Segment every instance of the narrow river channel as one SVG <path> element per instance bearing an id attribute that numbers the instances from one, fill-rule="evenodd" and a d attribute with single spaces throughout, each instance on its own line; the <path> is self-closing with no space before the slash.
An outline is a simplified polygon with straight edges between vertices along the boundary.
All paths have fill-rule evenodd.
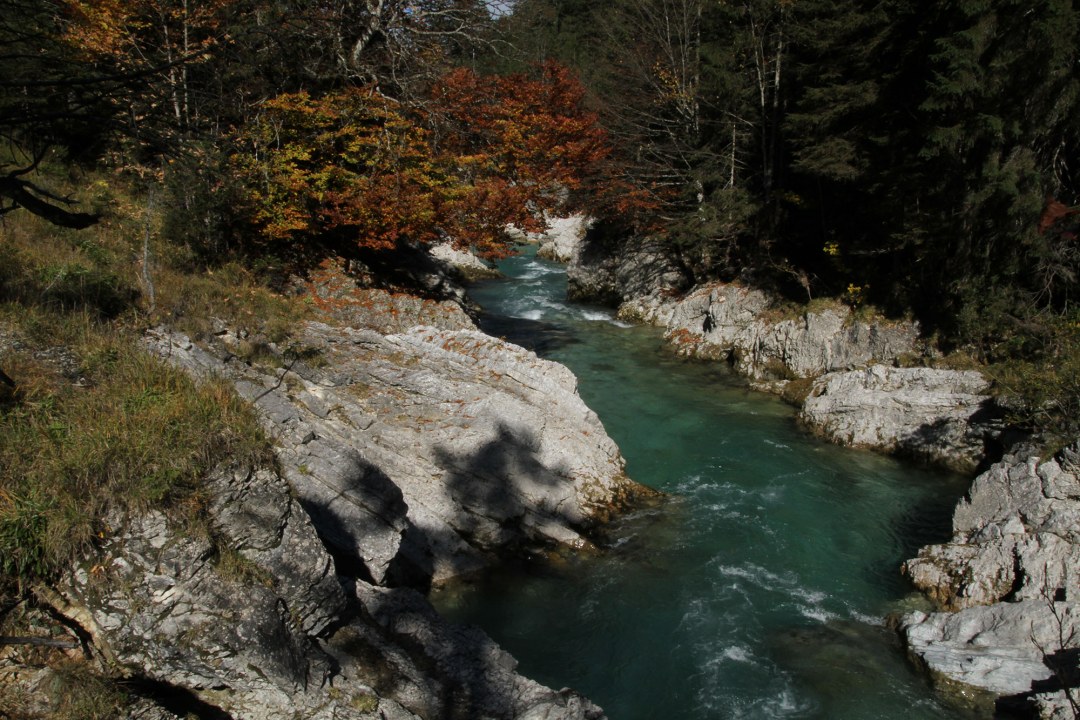
<path id="1" fill-rule="evenodd" d="M 767 395 L 751 392 L 722 365 L 683 362 L 665 352 L 656 329 L 624 326 L 603 309 L 567 303 L 564 268 L 529 255 L 511 258 L 500 265 L 508 279 L 477 284 L 471 293 L 486 311 L 485 328 L 567 365 L 580 378 L 579 391 L 625 454 L 631 478 L 670 494 L 671 501 L 623 519 L 610 528 L 605 554 L 515 569 L 437 592 L 431 600 L 451 619 L 478 625 L 521 661 L 521 672 L 555 688 L 574 687 L 601 705 L 612 720 L 736 718 L 922 719 L 963 717 L 958 710 L 939 702 L 926 680 L 911 668 L 883 618 L 913 602 L 898 566 L 922 544 L 946 537 L 952 506 L 965 489 L 962 479 L 915 468 L 881 456 L 827 445 L 799 431 L 790 407 Z"/>

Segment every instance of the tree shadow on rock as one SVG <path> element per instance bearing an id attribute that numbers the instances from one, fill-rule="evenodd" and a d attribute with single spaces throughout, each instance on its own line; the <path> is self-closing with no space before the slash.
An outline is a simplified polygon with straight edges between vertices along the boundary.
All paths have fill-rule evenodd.
<path id="1" fill-rule="evenodd" d="M 469 574 L 499 561 L 549 549 L 588 530 L 589 520 L 577 502 L 577 492 L 570 470 L 562 464 L 546 465 L 539 458 L 540 441 L 534 432 L 498 422 L 488 439 L 477 447 L 465 451 L 445 446 L 436 447 L 436 462 L 444 473 L 441 483 L 433 487 L 429 505 L 443 504 L 441 516 L 447 524 L 439 531 L 410 524 L 393 565 L 392 584 L 410 586 L 425 591 L 430 588 L 439 565 L 441 574 Z M 460 553 L 462 543 L 470 546 L 472 553 Z"/>
<path id="2" fill-rule="evenodd" d="M 367 563 L 379 563 L 375 544 L 390 542 L 393 535 L 407 531 L 410 524 L 407 519 L 408 506 L 399 487 L 377 466 L 350 450 L 343 461 L 334 467 L 343 469 L 333 483 L 310 481 L 299 491 L 299 502 L 307 513 L 324 545 L 334 559 L 338 573 L 372 582 L 377 581 Z"/>
<path id="3" fill-rule="evenodd" d="M 356 594 L 364 623 L 351 625 L 346 652 L 361 660 L 368 675 L 362 678 L 381 695 L 397 699 L 410 710 L 425 717 L 452 720 L 479 717 L 520 717 L 534 713 L 539 717 L 602 717 L 602 712 L 569 690 L 555 691 L 536 685 L 516 674 L 517 662 L 478 628 L 451 624 L 444 621 L 420 594 L 408 589 L 388 589 L 357 585 Z M 582 714 L 556 711 L 584 705 Z"/>

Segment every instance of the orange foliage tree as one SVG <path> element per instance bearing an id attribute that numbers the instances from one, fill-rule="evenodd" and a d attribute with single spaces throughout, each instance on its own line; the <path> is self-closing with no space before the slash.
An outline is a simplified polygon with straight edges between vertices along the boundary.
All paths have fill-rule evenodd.
<path id="1" fill-rule="evenodd" d="M 584 111 L 582 86 L 565 68 L 547 64 L 535 78 L 521 75 L 481 77 L 468 70 L 454 70 L 434 85 L 427 102 L 406 106 L 369 89 L 347 89 L 316 97 L 303 93 L 286 94 L 264 103 L 258 116 L 237 131 L 233 162 L 246 188 L 248 217 L 267 241 L 301 243 L 317 236 L 343 238 L 365 248 L 386 249 L 402 241 L 426 243 L 447 239 L 487 257 L 504 256 L 511 246 L 507 226 L 535 230 L 543 228 L 542 211 L 575 209 L 587 195 L 601 195 L 602 170 L 611 150 L 594 114 Z"/>

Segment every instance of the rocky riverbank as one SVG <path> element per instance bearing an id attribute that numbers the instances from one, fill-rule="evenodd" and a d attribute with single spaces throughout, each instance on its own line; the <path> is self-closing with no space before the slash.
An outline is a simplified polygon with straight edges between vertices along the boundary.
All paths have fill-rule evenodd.
<path id="1" fill-rule="evenodd" d="M 1080 446 L 1075 445 L 1044 461 L 1029 450 L 1008 456 L 975 479 L 968 496 L 956 508 L 951 541 L 926 547 L 903 567 L 910 580 L 936 604 L 938 611 L 909 613 L 898 622 L 911 653 L 939 680 L 981 689 L 1001 698 L 999 706 L 1029 710 L 1044 718 L 1073 718 L 1078 707 L 1072 701 L 1080 699 L 1078 661 L 1080 648 Z"/>
<path id="2" fill-rule="evenodd" d="M 658 324 L 677 353 L 689 357 L 727 362 L 757 387 L 780 392 L 799 407 L 799 418 L 812 430 L 838 443 L 901 454 L 971 474 L 1003 445 L 1004 424 L 987 379 L 978 371 L 909 366 L 931 352 L 921 345 L 915 324 L 859 316 L 843 305 L 817 303 L 795 311 L 761 291 L 739 284 L 712 283 L 687 289 L 675 267 L 657 247 L 638 241 L 618 256 L 588 243 L 571 256 L 571 294 L 617 305 L 619 317 Z M 1080 716 L 1080 574 L 1080 448 L 1073 446 L 1051 459 L 1039 459 L 1031 449 L 1016 450 L 978 476 L 955 512 L 951 541 L 924 548 L 903 567 L 911 582 L 931 600 L 936 610 L 911 612 L 895 620 L 914 660 L 927 669 L 944 692 L 962 696 L 988 714 L 998 710 L 1058 720 Z"/>
<path id="3" fill-rule="evenodd" d="M 690 287 L 687 278 L 656 241 L 633 239 L 617 250 L 585 235 L 580 248 L 565 253 L 568 258 L 569 293 L 572 298 L 616 305 L 619 318 L 662 326 L 672 350 L 685 357 L 726 362 L 758 388 L 780 394 L 799 407 L 799 417 L 811 430 L 836 443 L 898 454 L 970 474 L 997 447 L 1002 429 L 999 410 L 989 396 L 989 382 L 977 372 L 917 366 L 931 353 L 920 340 L 918 324 L 861 314 L 839 302 L 816 302 L 800 308 L 762 291 L 739 283 L 712 282 Z"/>
<path id="4" fill-rule="evenodd" d="M 576 379 L 566 368 L 478 331 L 456 301 L 427 301 L 378 289 L 349 287 L 348 280 L 328 270 L 316 275 L 310 295 L 325 317 L 297 328 L 286 347 L 237 334 L 221 322 L 213 336 L 199 343 L 163 327 L 145 335 L 148 351 L 198 377 L 226 377 L 254 407 L 277 448 L 275 467 L 224 467 L 199 491 L 207 510 L 198 523 L 159 511 L 110 518 L 97 552 L 37 596 L 70 629 L 59 634 L 89 656 L 111 677 L 124 678 L 133 698 L 129 717 L 321 718 L 601 718 L 602 710 L 571 690 L 553 691 L 515 673 L 516 662 L 478 630 L 446 625 L 420 594 L 434 584 L 522 555 L 592 550 L 591 529 L 652 493 L 625 477 L 622 457 L 597 418 L 576 394 Z M 26 712 L 41 711 L 58 672 L 8 652 L 4 687 L 14 687 Z M 27 622 L 45 627 L 56 624 L 27 610 Z"/>

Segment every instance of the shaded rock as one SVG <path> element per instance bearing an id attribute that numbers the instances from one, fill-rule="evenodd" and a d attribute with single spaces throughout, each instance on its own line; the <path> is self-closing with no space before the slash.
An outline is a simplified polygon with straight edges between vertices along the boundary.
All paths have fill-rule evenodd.
<path id="1" fill-rule="evenodd" d="M 618 307 L 618 317 L 630 321 L 661 325 L 668 322 L 674 307 L 673 297 L 688 284 L 686 275 L 672 259 L 661 241 L 653 238 L 630 238 L 614 249 L 597 231 L 598 238 L 589 238 L 568 266 L 568 297 L 573 300 L 602 303 Z"/>
<path id="2" fill-rule="evenodd" d="M 800 419 L 816 431 L 837 443 L 871 448 L 902 454 L 965 472 L 974 471 L 984 455 L 988 440 L 1000 432 L 999 418 L 988 397 L 989 383 L 979 372 L 921 368 L 901 368 L 873 365 L 866 369 L 826 374 L 815 381 L 800 410 Z"/>
<path id="3" fill-rule="evenodd" d="M 226 515 L 211 509 L 212 525 L 248 544 L 244 549 L 233 549 L 182 529 L 160 512 L 110 520 L 117 533 L 105 541 L 92 567 L 83 566 L 63 579 L 50 604 L 87 630 L 112 671 L 189 689 L 203 700 L 238 717 L 280 717 L 289 706 L 304 708 L 308 690 L 322 686 L 332 670 L 326 659 L 313 652 L 313 641 L 304 628 L 322 629 L 345 608 L 345 597 L 333 574 L 333 567 L 304 512 L 289 497 L 284 484 L 263 473 L 236 473 L 233 480 L 219 479 L 248 509 Z M 255 503 L 272 499 L 275 512 L 259 517 Z M 238 553 L 243 559 L 226 564 L 221 552 Z M 245 571 L 266 581 L 253 583 Z M 261 548 L 265 540 L 273 540 L 272 548 Z M 252 532 L 266 520 L 268 528 Z"/>
<path id="4" fill-rule="evenodd" d="M 345 600 L 333 564 L 309 519 L 290 494 L 288 485 L 277 473 L 267 470 L 235 470 L 219 473 L 209 479 L 205 487 L 211 496 L 208 509 L 211 527 L 227 546 L 264 570 L 273 579 L 275 593 L 286 602 L 292 621 L 306 634 L 319 635 L 342 614 Z"/>
<path id="5" fill-rule="evenodd" d="M 590 720 L 603 717 L 602 710 L 572 690 L 552 690 L 516 674 L 517 662 L 477 628 L 447 625 L 424 598 L 413 590 L 378 588 L 359 582 L 355 589 L 363 620 L 340 629 L 327 644 L 346 674 L 355 673 L 355 677 L 420 717 L 519 718 L 563 718 L 567 720 Z"/>
<path id="6" fill-rule="evenodd" d="M 451 243 L 447 242 L 431 246 L 430 251 L 432 257 L 448 266 L 461 275 L 463 279 L 470 281 L 500 277 L 501 273 L 495 268 L 467 250 L 458 249 Z"/>
<path id="7" fill-rule="evenodd" d="M 128 708 L 128 717 L 166 720 L 190 715 L 259 720 L 392 718 L 396 720 L 451 717 L 490 718 L 543 717 L 571 720 L 603 717 L 599 709 L 573 692 L 550 690 L 515 673 L 515 661 L 477 630 L 447 626 L 420 595 L 411 591 L 384 591 L 361 582 L 347 597 L 332 574 L 333 562 L 319 543 L 312 526 L 283 481 L 270 471 L 221 473 L 207 488 L 213 540 L 159 512 L 109 519 L 114 533 L 104 541 L 99 553 L 61 579 L 56 590 L 41 590 L 43 600 L 84 630 L 105 668 L 115 676 L 124 676 L 140 698 Z M 29 691 L 49 678 L 28 672 L 24 685 Z M 317 637 L 333 623 L 334 635 L 327 644 Z"/>

